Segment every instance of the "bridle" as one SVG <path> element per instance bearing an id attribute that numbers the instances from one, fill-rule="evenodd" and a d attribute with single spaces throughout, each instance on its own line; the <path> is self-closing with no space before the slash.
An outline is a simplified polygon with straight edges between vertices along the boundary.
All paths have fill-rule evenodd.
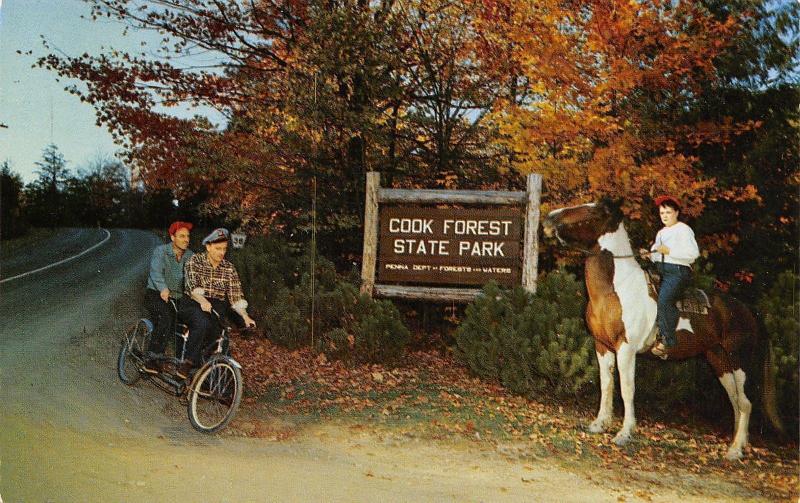
<path id="1" fill-rule="evenodd" d="M 560 225 L 553 225 L 554 234 L 557 239 L 562 246 L 578 251 L 582 253 L 588 257 L 591 256 L 597 256 L 601 255 L 605 251 L 609 251 L 600 249 L 596 251 L 589 250 L 569 243 L 561 237 L 559 233 L 559 229 Z M 613 259 L 635 258 L 637 256 L 634 254 L 622 255 L 615 255 L 612 253 L 611 255 Z M 569 225 L 575 225 L 573 224 L 566 224 Z"/>

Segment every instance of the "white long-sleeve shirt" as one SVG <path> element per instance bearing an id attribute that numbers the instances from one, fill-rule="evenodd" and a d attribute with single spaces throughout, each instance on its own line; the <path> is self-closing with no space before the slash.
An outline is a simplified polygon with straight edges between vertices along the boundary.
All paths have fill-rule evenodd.
<path id="1" fill-rule="evenodd" d="M 670 252 L 664 258 L 664 263 L 669 263 L 690 266 L 700 255 L 699 249 L 693 231 L 689 226 L 682 222 L 678 222 L 670 227 L 664 227 L 657 233 L 654 244 L 651 248 L 652 253 L 650 257 L 653 262 L 661 262 L 662 258 L 662 254 L 655 251 L 659 246 L 663 245 L 669 248 Z"/>

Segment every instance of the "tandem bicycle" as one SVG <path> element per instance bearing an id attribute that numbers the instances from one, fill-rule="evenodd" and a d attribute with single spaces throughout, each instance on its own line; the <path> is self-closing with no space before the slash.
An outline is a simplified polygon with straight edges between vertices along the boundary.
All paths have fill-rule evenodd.
<path id="1" fill-rule="evenodd" d="M 233 418 L 240 404 L 243 391 L 243 382 L 240 364 L 230 356 L 228 332 L 231 328 L 223 323 L 218 312 L 211 310 L 218 322 L 221 332 L 218 338 L 203 349 L 203 361 L 199 368 L 184 378 L 176 372 L 185 362 L 186 345 L 189 337 L 188 326 L 177 321 L 177 308 L 174 300 L 169 301 L 176 311 L 174 355 L 149 351 L 154 325 L 149 318 L 141 318 L 127 328 L 121 342 L 118 358 L 118 376 L 123 383 L 130 386 L 135 384 L 143 377 L 154 379 L 164 388 L 178 397 L 186 397 L 189 420 L 195 429 L 205 433 L 214 433 L 224 428 Z M 151 365 L 154 361 L 159 365 Z"/>

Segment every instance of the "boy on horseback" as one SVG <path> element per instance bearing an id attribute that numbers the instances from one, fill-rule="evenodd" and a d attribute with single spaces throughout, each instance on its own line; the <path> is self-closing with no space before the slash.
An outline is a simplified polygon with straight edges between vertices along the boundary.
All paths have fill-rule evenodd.
<path id="1" fill-rule="evenodd" d="M 649 257 L 655 263 L 662 278 L 658 296 L 657 323 L 661 341 L 652 349 L 652 354 L 665 359 L 669 348 L 674 347 L 677 343 L 675 333 L 679 315 L 676 302 L 691 281 L 691 265 L 700 255 L 693 231 L 688 225 L 677 220 L 681 210 L 679 201 L 673 196 L 664 195 L 655 198 L 655 204 L 659 209 L 659 215 L 664 226 L 658 233 L 650 250 L 640 249 L 641 257 Z"/>

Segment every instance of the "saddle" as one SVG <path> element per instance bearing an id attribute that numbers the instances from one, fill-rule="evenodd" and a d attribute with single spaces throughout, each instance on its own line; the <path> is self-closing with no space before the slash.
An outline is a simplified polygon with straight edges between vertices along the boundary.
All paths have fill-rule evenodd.
<path id="1" fill-rule="evenodd" d="M 688 287 L 684 292 L 681 298 L 676 301 L 676 306 L 681 314 L 689 314 L 708 315 L 711 306 L 709 296 L 704 290 L 698 288 Z M 660 285 L 660 276 L 651 270 L 646 270 L 646 275 L 650 296 L 654 299 L 658 300 L 658 289 Z"/>
<path id="2" fill-rule="evenodd" d="M 687 288 L 681 299 L 676 302 L 676 306 L 681 313 L 707 315 L 711 307 L 709 298 L 704 290 L 697 288 Z"/>

